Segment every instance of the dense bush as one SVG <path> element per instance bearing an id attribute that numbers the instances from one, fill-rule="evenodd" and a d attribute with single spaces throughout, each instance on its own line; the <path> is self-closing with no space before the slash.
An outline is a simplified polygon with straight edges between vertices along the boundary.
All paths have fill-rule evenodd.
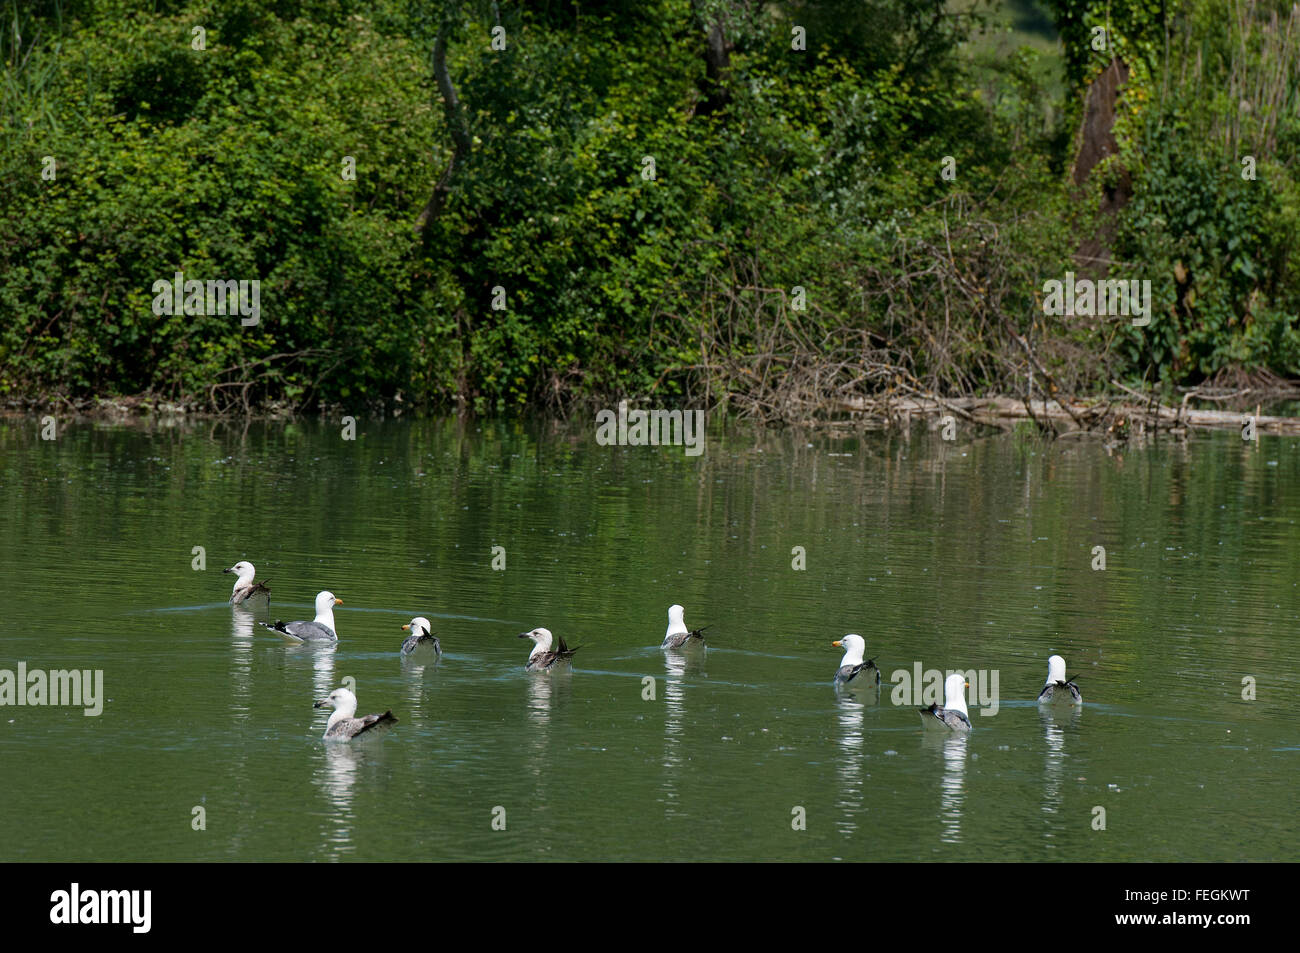
<path id="1" fill-rule="evenodd" d="M 1143 370 L 1172 383 L 1197 383 L 1230 370 L 1267 368 L 1294 377 L 1300 370 L 1300 255 L 1296 254 L 1300 177 L 1292 142 L 1300 125 L 1300 64 L 1293 48 L 1300 39 L 1300 13 L 1286 4 L 1230 4 L 1221 0 L 1174 5 L 1167 26 L 1182 42 L 1169 44 L 1151 78 L 1135 77 L 1125 97 L 1129 104 L 1119 128 L 1122 144 L 1120 160 L 1133 176 L 1133 199 L 1120 214 L 1116 254 L 1126 273 L 1151 278 L 1155 303 L 1154 323 L 1144 329 L 1122 328 L 1117 353 L 1131 372 Z M 1149 15 L 1150 3 L 1132 5 Z"/>
<path id="2" fill-rule="evenodd" d="M 1043 80 L 1055 61 L 1038 53 L 978 57 L 961 42 L 978 19 L 952 16 L 945 0 L 790 0 L 607 0 L 597 3 L 404 3 L 399 0 L 71 0 L 10 1 L 3 19 L 21 27 L 5 41 L 6 83 L 0 94 L 0 397 L 49 399 L 146 394 L 219 410 L 266 406 L 467 407 L 486 412 L 650 393 L 751 397 L 828 354 L 858 365 L 841 386 L 966 391 L 1018 388 L 1025 364 L 1011 333 L 1029 335 L 1074 387 L 1091 385 L 1109 342 L 1077 328 L 1043 325 L 1034 296 L 1044 277 L 1060 276 L 1090 223 L 1068 181 L 1070 118 Z M 1272 190 L 1243 188 L 1206 149 L 1168 134 L 1188 102 L 1145 108 L 1163 63 L 1153 38 L 1162 5 L 1133 0 L 1112 10 L 1143 63 L 1122 133 L 1137 192 L 1118 235 L 1123 258 L 1154 276 L 1190 268 L 1193 292 L 1176 301 L 1171 278 L 1156 293 L 1178 319 L 1118 340 L 1119 372 L 1191 381 L 1233 363 L 1295 373 L 1297 168 L 1275 159 L 1262 164 Z M 179 270 L 189 277 L 261 280 L 261 324 L 243 328 L 237 316 L 153 315 L 151 285 Z M 1073 0 L 1051 4 L 1066 40 L 1064 97 L 1072 104 L 1101 58 L 1075 44 L 1104 5 Z M 440 30 L 472 146 L 450 173 L 455 137 L 430 59 Z M 728 46 L 724 62 L 710 65 L 708 36 L 721 24 Z M 1275 155 L 1300 137 L 1286 122 L 1269 133 Z M 446 188 L 423 230 L 414 226 L 441 179 Z M 790 311 L 793 287 L 806 289 L 807 312 Z M 206 28 L 207 50 L 191 49 L 193 27 Z M 807 50 L 790 48 L 794 27 L 807 29 Z M 356 158 L 356 181 L 340 177 L 345 155 Z M 41 179 L 44 156 L 58 163 L 55 181 Z M 492 27 L 504 28 L 505 49 L 492 49 Z M 957 178 L 939 176 L 947 156 Z"/>

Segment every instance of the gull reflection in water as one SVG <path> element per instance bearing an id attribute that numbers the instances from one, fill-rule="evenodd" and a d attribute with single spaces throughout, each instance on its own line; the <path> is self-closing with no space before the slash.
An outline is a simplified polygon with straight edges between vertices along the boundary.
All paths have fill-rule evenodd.
<path id="1" fill-rule="evenodd" d="M 1053 840 L 1063 809 L 1063 786 L 1066 768 L 1066 728 L 1074 729 L 1078 725 L 1081 714 L 1081 707 L 1039 704 L 1039 715 L 1044 733 L 1045 747 L 1044 792 L 1042 808 L 1047 824 L 1044 834 L 1046 840 Z"/>
<path id="2" fill-rule="evenodd" d="M 255 617 L 253 613 L 241 607 L 233 607 L 232 612 L 232 638 L 236 644 L 250 648 L 254 640 L 254 629 Z"/>
<path id="3" fill-rule="evenodd" d="M 848 683 L 836 682 L 835 687 L 837 695 L 844 699 L 850 699 L 864 705 L 874 706 L 879 704 L 881 693 L 881 686 L 875 682 L 874 677 L 863 675 Z"/>
<path id="4" fill-rule="evenodd" d="M 309 665 L 312 670 L 312 702 L 325 697 L 339 685 L 334 684 L 334 665 L 338 642 L 316 641 L 296 641 L 285 639 L 281 643 L 285 652 L 285 663 L 287 668 L 294 669 Z"/>
<path id="5" fill-rule="evenodd" d="M 243 607 L 234 607 L 232 611 L 229 710 L 237 730 L 241 730 L 251 720 L 252 674 L 252 655 L 256 637 L 254 631 L 255 615 Z M 249 756 L 253 750 L 250 746 L 240 745 L 232 749 L 232 758 L 227 764 L 226 775 L 234 790 L 247 790 L 251 783 L 249 776 Z M 232 842 L 241 848 L 255 834 L 255 825 L 250 823 L 251 812 L 240 812 L 240 818 L 231 834 Z"/>
<path id="6" fill-rule="evenodd" d="M 425 675 L 435 673 L 441 657 L 431 650 L 427 651 L 420 650 L 407 655 L 399 655 L 402 673 L 406 684 L 408 704 L 412 716 L 419 716 L 424 689 L 423 679 Z"/>
<path id="7" fill-rule="evenodd" d="M 529 718 L 538 735 L 545 736 L 550 721 L 552 700 L 555 688 L 553 678 L 560 677 L 557 672 L 528 675 L 528 694 Z"/>
<path id="8" fill-rule="evenodd" d="M 334 684 L 335 653 L 337 649 L 337 643 L 310 642 L 292 644 L 288 647 L 287 658 L 293 663 L 309 662 L 312 669 L 313 702 L 328 695 L 338 685 Z"/>
<path id="9" fill-rule="evenodd" d="M 703 656 L 702 652 L 688 652 L 678 649 L 664 649 L 665 674 L 663 692 L 665 719 L 664 723 L 663 778 L 661 802 L 664 806 L 665 817 L 683 816 L 685 812 L 679 810 L 680 799 L 677 789 L 678 774 L 683 762 L 681 751 L 685 721 L 685 687 L 684 678 L 688 670 L 695 667 L 695 655 Z"/>
<path id="10" fill-rule="evenodd" d="M 686 655 L 677 649 L 665 649 L 663 655 L 664 676 L 663 683 L 663 795 L 663 814 L 669 818 L 680 813 L 677 809 L 677 772 L 681 767 L 681 728 L 686 718 L 685 694 L 681 679 L 686 674 Z"/>
<path id="11" fill-rule="evenodd" d="M 836 827 L 842 834 L 851 835 L 859 828 L 854 816 L 863 810 L 864 782 L 869 776 L 865 769 L 864 733 L 863 729 L 866 704 L 854 693 L 836 691 L 839 702 L 837 717 L 839 726 L 837 772 L 840 788 L 840 796 L 837 802 Z"/>
<path id="12" fill-rule="evenodd" d="M 353 806 L 355 781 L 360 760 L 367 755 L 358 747 L 354 748 L 351 742 L 331 741 L 322 743 L 323 761 L 314 774 L 313 781 L 321 791 L 330 809 L 324 816 L 325 828 L 321 831 L 323 845 L 333 854 L 341 856 L 355 852 L 354 833 L 355 814 Z"/>
<path id="13" fill-rule="evenodd" d="M 232 611 L 231 638 L 232 655 L 231 660 L 231 678 L 230 682 L 231 710 L 236 721 L 244 721 L 250 717 L 251 677 L 251 659 L 255 638 L 253 629 L 255 618 L 252 612 L 236 606 Z"/>
<path id="14" fill-rule="evenodd" d="M 943 759 L 943 775 L 940 787 L 940 807 L 939 816 L 942 828 L 940 839 L 945 844 L 961 844 L 962 834 L 961 830 L 965 795 L 965 772 L 970 733 L 957 732 L 927 731 L 922 736 L 923 747 L 940 749 Z"/>
<path id="15" fill-rule="evenodd" d="M 555 678 L 566 678 L 565 674 L 553 672 L 526 674 L 528 699 L 529 734 L 532 751 L 532 774 L 540 776 L 546 761 L 545 756 L 549 746 L 549 729 L 553 696 L 556 690 Z"/>
<path id="16" fill-rule="evenodd" d="M 549 775 L 550 760 L 548 755 L 553 698 L 567 681 L 569 672 L 551 672 L 525 674 L 527 685 L 529 726 L 528 730 L 529 748 L 526 759 L 527 771 L 536 780 L 531 800 L 532 804 L 545 804 L 550 802 L 550 793 L 547 783 Z"/>

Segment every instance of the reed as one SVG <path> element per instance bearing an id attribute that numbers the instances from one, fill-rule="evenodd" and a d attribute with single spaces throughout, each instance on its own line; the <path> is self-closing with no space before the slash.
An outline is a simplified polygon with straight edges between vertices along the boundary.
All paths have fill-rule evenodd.
<path id="1" fill-rule="evenodd" d="M 0 124 L 6 133 L 1 142 L 11 145 L 35 137 L 38 129 L 58 130 L 60 122 L 56 108 L 60 45 L 57 32 L 62 24 L 61 5 L 55 0 L 56 32 L 50 34 L 42 20 L 33 16 L 24 4 L 16 0 L 10 0 L 3 10 L 3 32 L 0 36 L 0 49 L 4 53 L 3 82 L 0 86 Z"/>
<path id="2" fill-rule="evenodd" d="M 1223 11 L 1228 15 L 1210 27 L 1171 20 L 1167 26 L 1164 77 L 1160 90 L 1161 105 L 1194 104 L 1195 108 L 1180 111 L 1196 135 L 1218 144 L 1224 155 L 1233 158 L 1251 154 L 1258 159 L 1278 157 L 1279 133 L 1285 123 L 1300 121 L 1300 3 L 1280 12 L 1278 5 L 1251 0 L 1226 0 Z"/>

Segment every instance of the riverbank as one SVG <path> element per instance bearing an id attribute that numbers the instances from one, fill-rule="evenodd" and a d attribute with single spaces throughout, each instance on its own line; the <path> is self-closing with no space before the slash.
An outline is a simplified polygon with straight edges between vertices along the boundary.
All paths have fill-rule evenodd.
<path id="1" fill-rule="evenodd" d="M 1248 439 L 1254 434 L 1300 435 L 1300 417 L 1293 413 L 1300 398 L 1300 385 L 1277 381 L 1264 386 L 1233 389 L 1188 388 L 1175 403 L 1155 391 L 1143 393 L 1115 381 L 1107 392 L 1091 397 L 1074 397 L 1061 400 L 1004 396 L 956 397 L 898 394 L 822 402 L 815 413 L 784 419 L 756 417 L 741 413 L 723 401 L 704 407 L 648 401 L 632 402 L 633 409 L 696 410 L 746 423 L 778 428 L 908 430 L 921 421 L 955 439 L 957 425 L 1009 430 L 1028 423 L 1050 437 L 1096 436 L 1113 442 L 1165 433 L 1177 437 L 1195 430 L 1238 430 Z M 301 414 L 284 405 L 259 412 L 221 414 L 147 396 L 121 398 L 8 401 L 0 406 L 0 417 L 18 419 L 36 416 L 126 423 L 162 419 L 173 421 L 191 420 L 260 421 L 329 417 L 380 420 L 424 417 L 417 412 L 350 412 L 345 405 Z M 561 418 L 570 420 L 587 413 L 593 416 L 611 402 L 574 405 Z"/>

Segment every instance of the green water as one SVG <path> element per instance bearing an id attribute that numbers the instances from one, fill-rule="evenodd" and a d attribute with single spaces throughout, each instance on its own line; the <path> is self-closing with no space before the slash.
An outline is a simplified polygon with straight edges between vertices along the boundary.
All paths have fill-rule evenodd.
<path id="1" fill-rule="evenodd" d="M 98 718 L 71 707 L 0 706 L 0 860 L 829 860 L 1295 860 L 1300 842 L 1294 799 L 1300 748 L 1296 719 L 1300 441 L 1210 434 L 1109 455 L 1099 445 L 996 436 L 946 443 L 922 434 L 851 437 L 713 429 L 702 457 L 671 448 L 597 446 L 592 423 L 360 422 L 354 442 L 320 422 L 131 427 L 70 421 L 52 442 L 41 440 L 37 418 L 0 419 L 0 669 L 102 669 L 106 700 Z M 914 709 L 831 687 L 841 653 L 829 644 L 849 631 L 861 633 L 884 671 L 961 668 L 998 673 L 998 713 L 972 708 L 969 737 L 926 734 Z M 318 588 L 339 595 L 337 647 L 292 646 L 226 604 L 233 578 L 219 571 L 245 558 L 273 588 L 272 617 L 309 618 Z M 389 733 L 342 746 L 321 741 L 327 714 L 311 704 L 352 677 L 363 713 L 393 709 L 400 721 Z M 526 676 L 524 630 L 544 625 L 580 648 L 571 674 Z M 1034 702 L 1052 652 L 1064 655 L 1086 698 L 1081 713 L 1042 714 Z M 688 624 L 711 624 L 707 653 L 668 657 L 659 648 L 672 602 L 685 604 Z M 428 616 L 447 653 L 436 667 L 399 659 L 403 622 Z M 1093 547 L 1105 546 L 1106 570 L 1092 570 Z M 194 546 L 206 549 L 206 571 L 192 569 Z M 493 546 L 505 548 L 505 571 L 492 570 Z M 1257 679 L 1255 700 L 1242 699 L 1245 677 Z"/>

